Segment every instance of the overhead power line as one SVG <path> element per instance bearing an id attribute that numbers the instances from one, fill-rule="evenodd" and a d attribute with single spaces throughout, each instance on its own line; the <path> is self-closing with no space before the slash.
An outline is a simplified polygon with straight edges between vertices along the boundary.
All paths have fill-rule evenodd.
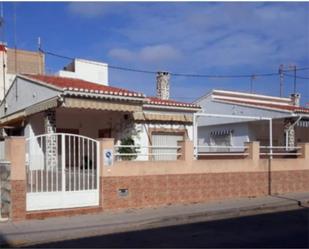
<path id="1" fill-rule="evenodd" d="M 182 77 L 203 78 L 247 78 L 252 79 L 253 75 L 255 78 L 260 77 L 267 77 L 279 75 L 279 73 L 277 72 L 262 73 L 256 74 L 258 73 L 244 74 L 228 74 L 224 75 L 216 74 L 202 74 L 180 73 L 176 73 L 170 72 L 170 76 L 171 75 L 175 77 Z M 107 67 L 112 69 L 126 71 L 139 73 L 150 74 L 157 74 L 157 71 L 146 70 L 142 69 L 131 68 L 119 66 L 112 65 L 108 64 Z M 39 49 L 40 51 L 46 55 L 48 55 L 68 60 L 74 60 L 75 58 L 48 51 L 42 50 L 44 49 Z M 309 70 L 309 67 L 306 67 L 302 68 L 298 68 L 297 71 L 300 70 Z M 87 61 L 87 63 L 92 64 L 99 64 L 91 61 Z M 293 70 L 288 69 L 283 72 L 288 72 Z"/>
<path id="2" fill-rule="evenodd" d="M 309 77 L 299 76 L 298 75 L 296 76 L 288 74 L 285 73 L 284 75 L 288 77 L 293 78 L 295 77 L 299 79 L 308 79 L 309 81 Z"/>

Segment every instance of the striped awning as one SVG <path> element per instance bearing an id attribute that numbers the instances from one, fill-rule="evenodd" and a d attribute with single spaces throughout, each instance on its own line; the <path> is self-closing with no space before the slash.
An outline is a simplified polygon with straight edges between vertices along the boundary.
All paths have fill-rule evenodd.
<path id="1" fill-rule="evenodd" d="M 234 132 L 232 131 L 234 130 L 228 129 L 224 129 L 226 130 L 221 130 L 211 131 L 210 135 L 211 133 L 211 135 L 216 136 L 228 135 Z"/>
<path id="2" fill-rule="evenodd" d="M 25 109 L 25 114 L 28 116 L 32 114 L 34 114 L 42 111 L 47 110 L 51 108 L 54 108 L 58 106 L 58 97 L 57 97 L 50 99 L 40 103 L 38 103 L 29 107 Z"/>
<path id="3" fill-rule="evenodd" d="M 0 126 L 3 127 L 5 125 L 9 124 L 9 123 L 18 121 L 24 119 L 26 115 L 25 111 L 23 110 L 7 116 L 0 119 Z"/>
<path id="4" fill-rule="evenodd" d="M 52 108 L 54 108 L 58 106 L 58 97 L 54 97 L 54 98 L 38 103 L 27 108 L 21 111 L 11 114 L 8 115 L 0 119 L 0 124 L 3 128 L 3 126 L 23 119 L 27 116 L 29 116 L 36 113 Z"/>
<path id="5" fill-rule="evenodd" d="M 171 114 L 167 115 L 167 114 L 154 113 L 136 112 L 133 114 L 134 120 L 139 121 L 154 121 L 171 122 L 190 123 L 194 122 L 193 121 L 193 115 L 179 114 Z"/>
<path id="6" fill-rule="evenodd" d="M 75 98 L 65 98 L 65 101 L 63 107 L 66 108 L 78 108 L 87 109 L 102 110 L 111 111 L 132 112 L 136 112 L 141 111 L 142 107 L 140 105 L 123 102 L 102 101 L 102 100 L 83 99 Z"/>
<path id="7" fill-rule="evenodd" d="M 307 128 L 309 128 L 309 120 L 300 120 L 297 124 L 298 127 Z"/>

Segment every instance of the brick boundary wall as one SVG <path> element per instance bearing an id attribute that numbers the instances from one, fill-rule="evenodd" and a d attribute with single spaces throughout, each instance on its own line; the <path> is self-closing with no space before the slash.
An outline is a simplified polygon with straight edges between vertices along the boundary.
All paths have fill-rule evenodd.
<path id="1" fill-rule="evenodd" d="M 279 159 L 267 160 L 259 158 L 259 144 L 255 142 L 248 144 L 248 157 L 244 159 L 193 160 L 193 142 L 187 141 L 181 143 L 182 157 L 176 161 L 126 161 L 114 162 L 113 166 L 104 165 L 102 153 L 100 157 L 100 205 L 96 207 L 67 209 L 58 209 L 42 211 L 26 212 L 26 184 L 25 155 L 25 139 L 21 137 L 6 138 L 6 159 L 11 162 L 11 219 L 15 220 L 22 219 L 42 218 L 61 216 L 67 216 L 79 214 L 93 213 L 110 210 L 151 207 L 178 204 L 200 203 L 231 198 L 263 196 L 268 195 L 270 189 L 272 194 L 280 194 L 292 192 L 302 192 L 309 191 L 309 144 L 301 144 L 300 156 L 294 159 Z M 100 151 L 113 148 L 114 144 L 112 139 L 101 139 L 100 144 Z M 118 193 L 120 189 L 128 190 L 128 195 Z"/>
<path id="2" fill-rule="evenodd" d="M 178 204 L 184 204 L 206 202 L 231 198 L 244 197 L 255 197 L 268 195 L 270 187 L 272 194 L 280 194 L 292 192 L 302 192 L 309 191 L 309 170 L 302 170 L 298 171 L 282 171 L 272 172 L 269 176 L 269 172 L 222 173 L 161 175 L 135 176 L 129 176 L 105 177 L 101 178 L 101 182 L 103 190 L 103 210 L 134 208 L 153 207 L 165 205 Z M 118 194 L 118 189 L 128 189 L 128 196 L 122 198 Z M 271 188 L 268 180 L 271 179 Z"/>
<path id="3" fill-rule="evenodd" d="M 27 212 L 26 215 L 26 219 L 42 219 L 54 217 L 67 216 L 81 215 L 88 214 L 92 214 L 102 212 L 102 208 L 100 207 L 87 207 L 83 208 L 78 208 L 58 209 L 41 211 L 35 211 Z"/>
<path id="4" fill-rule="evenodd" d="M 21 220 L 25 219 L 26 213 L 26 182 L 23 180 L 11 180 L 11 215 L 11 219 L 14 220 Z"/>

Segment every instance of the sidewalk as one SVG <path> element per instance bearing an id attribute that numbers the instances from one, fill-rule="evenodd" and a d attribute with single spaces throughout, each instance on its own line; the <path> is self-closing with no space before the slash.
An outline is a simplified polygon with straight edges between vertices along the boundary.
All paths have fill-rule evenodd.
<path id="1" fill-rule="evenodd" d="M 239 216 L 296 209 L 298 208 L 309 207 L 309 193 L 295 193 L 283 195 L 252 198 L 242 198 L 215 202 L 204 204 L 178 205 L 155 208 L 139 209 L 122 212 L 107 212 L 99 214 L 52 218 L 44 220 L 29 220 L 17 222 L 0 222 L 0 247 L 7 245 L 16 246 L 36 244 L 46 242 L 56 241 L 114 233 L 144 229 L 156 227 L 188 223 L 200 221 L 212 220 L 230 218 Z"/>

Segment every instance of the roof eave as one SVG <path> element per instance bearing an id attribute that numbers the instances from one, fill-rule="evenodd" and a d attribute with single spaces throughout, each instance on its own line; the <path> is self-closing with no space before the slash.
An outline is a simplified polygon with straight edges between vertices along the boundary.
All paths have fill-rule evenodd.
<path id="1" fill-rule="evenodd" d="M 93 91 L 79 91 L 65 90 L 64 92 L 64 96 L 91 98 L 104 99 L 110 99 L 127 101 L 144 102 L 146 102 L 146 99 L 143 97 L 137 97 L 121 95 L 117 94 L 117 95 L 108 94 L 92 92 Z"/>
<path id="2" fill-rule="evenodd" d="M 214 99 L 213 101 L 216 102 L 229 104 L 242 106 L 251 107 L 259 109 L 269 110 L 274 111 L 288 113 L 294 113 L 294 111 L 290 110 L 285 110 L 277 108 L 262 106 L 260 106 L 252 104 L 241 103 L 230 101 Z"/>
<path id="3" fill-rule="evenodd" d="M 177 110 L 181 110 L 192 111 L 193 112 L 201 110 L 201 108 L 199 107 L 193 107 L 179 106 L 165 105 L 151 104 L 147 103 L 149 104 L 144 104 L 143 107 L 151 109 L 166 109 Z"/>

